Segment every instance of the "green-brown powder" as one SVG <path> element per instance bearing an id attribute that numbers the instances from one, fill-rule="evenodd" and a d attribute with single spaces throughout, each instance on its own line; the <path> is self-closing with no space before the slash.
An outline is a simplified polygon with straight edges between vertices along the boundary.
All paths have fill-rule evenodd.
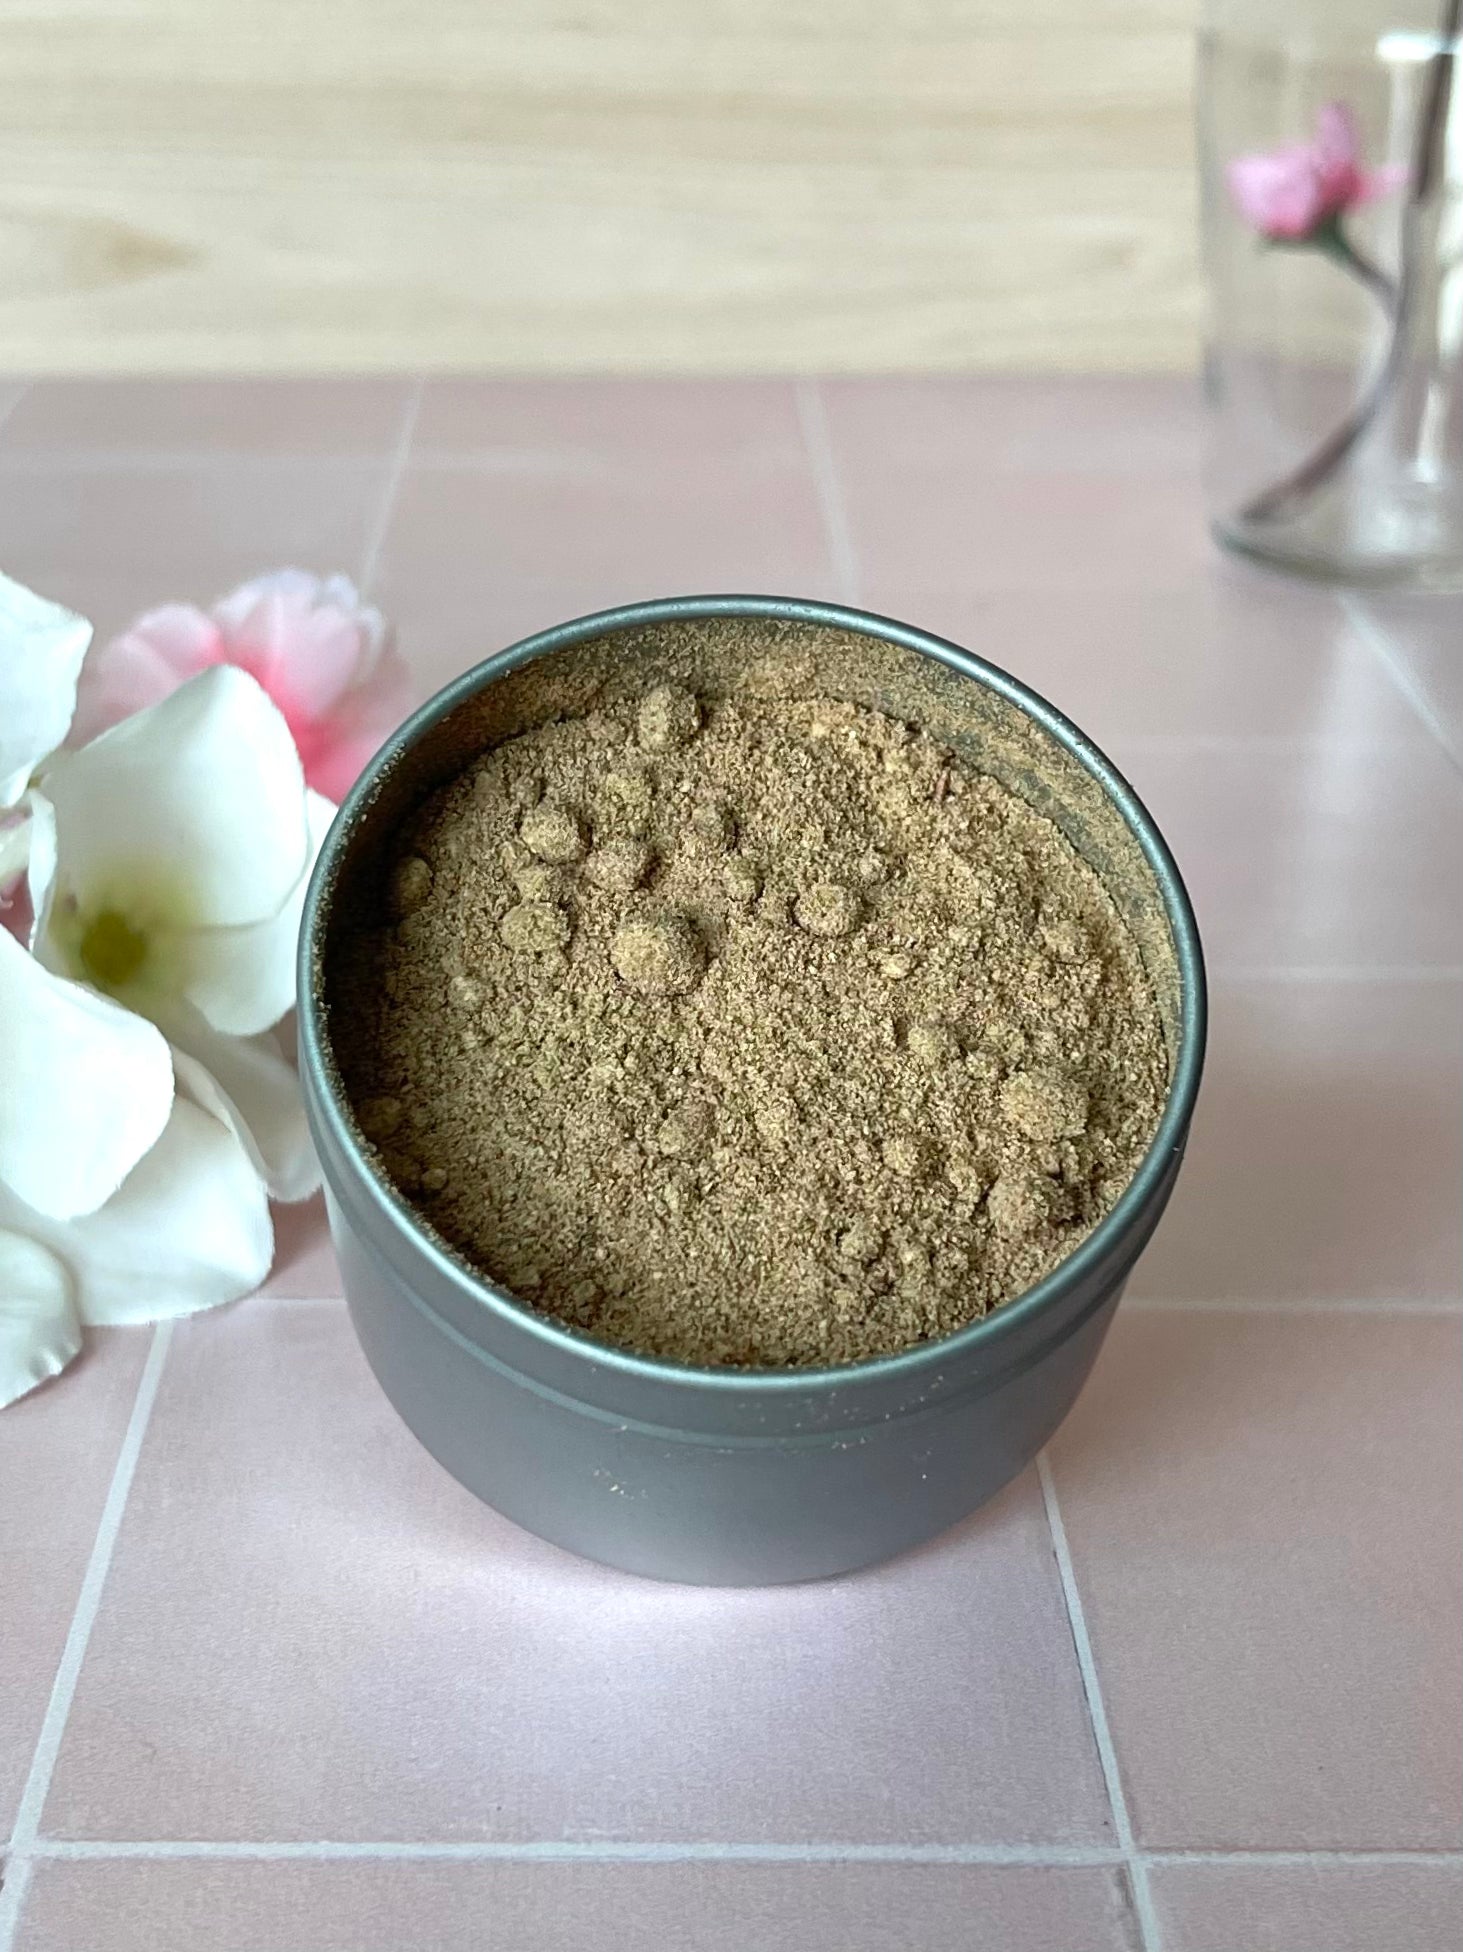
<path id="1" fill-rule="evenodd" d="M 337 1046 L 359 1123 L 397 1185 L 456 1250 L 522 1299 L 596 1336 L 650 1354 L 702 1364 L 791 1365 L 853 1361 L 946 1334 L 1029 1287 L 1075 1247 L 1125 1187 L 1154 1132 L 1168 1077 L 1158 1013 L 1133 944 L 1101 885 L 1050 822 L 894 719 L 834 698 L 709 700 L 662 686 L 632 704 L 546 725 L 495 748 L 424 805 L 399 840 L 383 926 L 360 937 L 338 1003 Z"/>

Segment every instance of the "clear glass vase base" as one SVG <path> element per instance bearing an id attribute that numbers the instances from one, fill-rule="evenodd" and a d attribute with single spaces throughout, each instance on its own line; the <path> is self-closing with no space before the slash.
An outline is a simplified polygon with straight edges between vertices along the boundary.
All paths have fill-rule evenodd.
<path id="1" fill-rule="evenodd" d="M 1455 552 L 1422 553 L 1414 550 L 1403 553 L 1373 552 L 1311 538 L 1271 533 L 1219 517 L 1210 524 L 1215 539 L 1225 550 L 1277 570 L 1310 580 L 1349 587 L 1384 588 L 1445 593 L 1463 591 L 1463 562 Z"/>

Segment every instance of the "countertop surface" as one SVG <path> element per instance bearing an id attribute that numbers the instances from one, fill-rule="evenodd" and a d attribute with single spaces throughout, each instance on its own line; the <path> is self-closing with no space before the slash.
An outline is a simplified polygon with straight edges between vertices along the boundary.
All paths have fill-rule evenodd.
<path id="1" fill-rule="evenodd" d="M 279 1266 L 262 1296 L 167 1329 L 101 1334 L 72 1372 L 0 1417 L 0 1836 L 11 1830 L 0 1944 L 24 1952 L 382 1952 L 399 1947 L 550 1952 L 597 1943 L 694 1951 L 1445 1952 L 1463 1915 L 1463 1756 L 1460 1752 L 1460 1087 L 1463 1083 L 1463 601 L 1347 596 L 1243 569 L 1216 556 L 1200 517 L 1197 402 L 1179 382 L 875 380 L 829 383 L 383 382 L 50 384 L 0 390 L 0 561 L 110 631 L 166 598 L 204 599 L 284 562 L 354 574 L 395 619 L 422 692 L 532 628 L 631 598 L 737 588 L 849 600 L 952 636 L 1047 693 L 1109 751 L 1159 818 L 1194 893 L 1214 979 L 1212 1049 L 1185 1173 L 1078 1407 L 1040 1463 L 958 1531 L 891 1566 L 823 1586 L 733 1593 L 657 1587 L 571 1560 L 481 1508 L 418 1448 L 372 1382 L 352 1337 L 316 1205 L 281 1216 Z"/>

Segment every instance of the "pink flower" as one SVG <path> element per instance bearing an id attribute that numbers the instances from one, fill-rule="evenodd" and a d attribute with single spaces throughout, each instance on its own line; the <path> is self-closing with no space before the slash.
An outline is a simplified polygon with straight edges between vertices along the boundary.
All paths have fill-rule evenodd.
<path id="1" fill-rule="evenodd" d="M 125 632 L 88 658 L 82 670 L 71 743 L 82 743 L 136 711 L 163 698 L 201 670 L 216 664 L 237 664 L 257 680 L 283 714 L 299 752 L 308 784 L 328 799 L 340 800 L 372 753 L 403 716 L 409 701 L 409 680 L 381 613 L 361 600 L 353 584 L 342 575 L 323 579 L 287 568 L 242 585 L 205 612 L 188 604 L 170 604 L 143 615 Z"/>
<path id="2" fill-rule="evenodd" d="M 1231 195 L 1243 218 L 1265 237 L 1284 242 L 1303 241 L 1353 207 L 1393 193 L 1405 181 L 1406 171 L 1395 166 L 1371 171 L 1363 166 L 1355 119 L 1347 106 L 1335 101 L 1320 108 L 1312 143 L 1291 145 L 1273 151 L 1238 157 L 1228 165 L 1226 176 Z"/>

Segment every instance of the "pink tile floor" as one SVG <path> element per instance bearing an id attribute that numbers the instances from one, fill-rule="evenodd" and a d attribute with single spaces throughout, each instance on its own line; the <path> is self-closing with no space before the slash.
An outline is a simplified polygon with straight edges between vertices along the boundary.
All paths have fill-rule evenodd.
<path id="1" fill-rule="evenodd" d="M 9 1829 L 0 1952 L 388 1952 L 400 1946 L 555 1952 L 599 1942 L 700 1952 L 1453 1952 L 1463 1911 L 1463 1405 L 1459 1110 L 1463 1084 L 1463 601 L 1362 598 L 1288 584 L 1218 559 L 1200 521 L 1194 396 L 1173 382 L 884 380 L 813 383 L 50 384 L 0 391 L 0 548 L 7 570 L 115 627 L 148 601 L 199 598 L 284 560 L 353 573 L 396 617 L 423 691 L 532 628 L 620 600 L 714 586 L 834 596 L 942 630 L 1044 689 L 1113 752 L 1168 830 L 1197 899 L 1215 980 L 1213 1052 L 1184 1179 L 1080 1406 L 1038 1467 L 953 1535 L 893 1566 L 828 1586 L 730 1594 L 654 1587 L 570 1560 L 480 1508 L 417 1449 L 369 1379 L 345 1321 L 318 1210 L 282 1215 L 279 1264 L 264 1298 L 169 1330 L 100 1338 L 73 1374 L 0 1420 L 0 1837 Z"/>

